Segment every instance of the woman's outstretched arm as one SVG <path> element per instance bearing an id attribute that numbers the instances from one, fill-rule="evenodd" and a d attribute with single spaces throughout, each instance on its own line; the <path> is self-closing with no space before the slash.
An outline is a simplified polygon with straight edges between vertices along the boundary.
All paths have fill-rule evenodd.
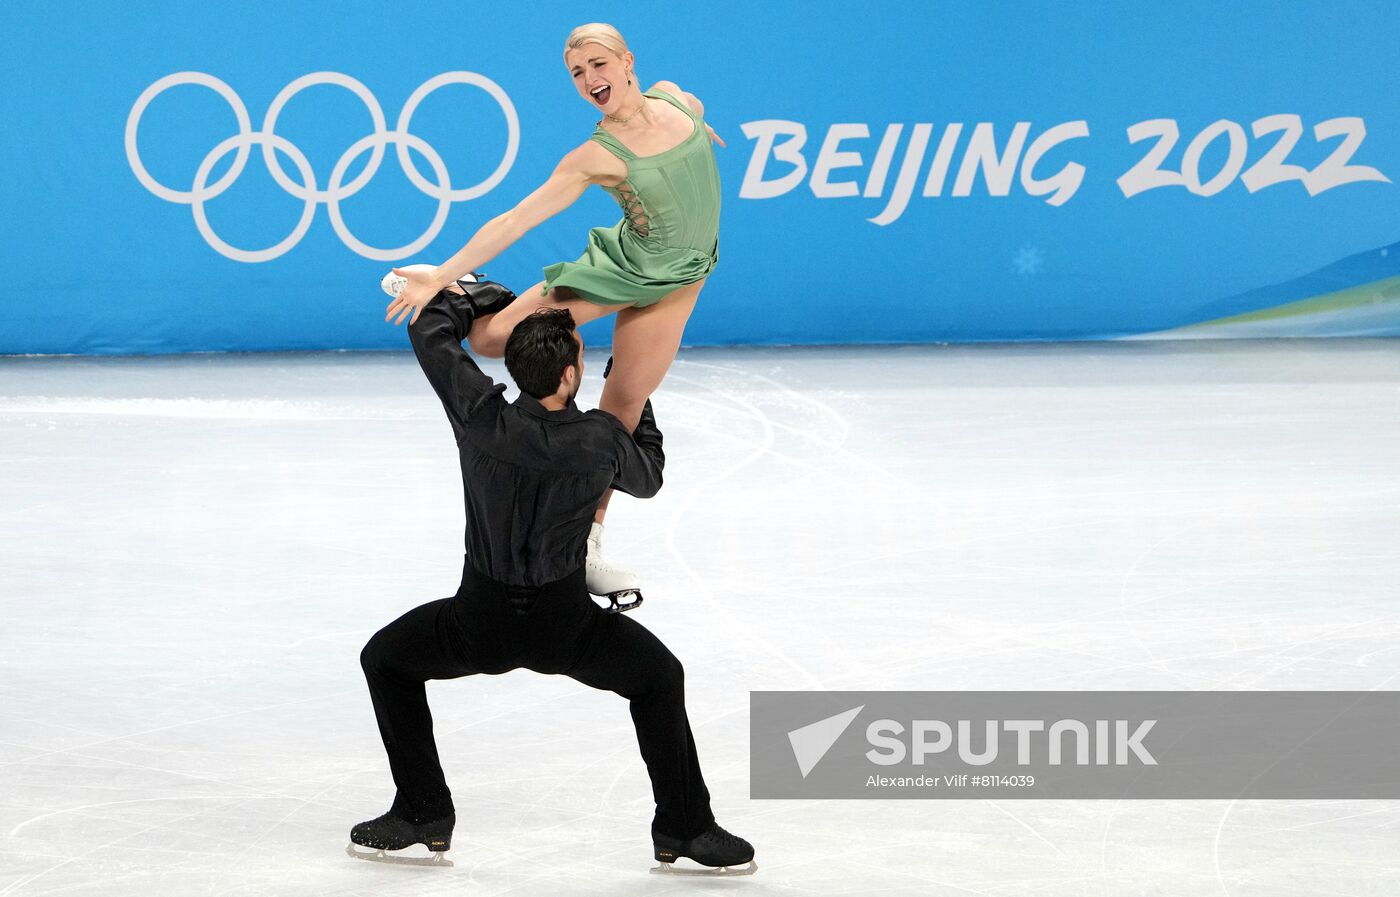
<path id="1" fill-rule="evenodd" d="M 482 226 L 456 254 L 433 270 L 394 268 L 395 273 L 408 278 L 408 283 L 386 310 L 386 322 L 399 315 L 398 325 L 412 309 L 412 320 L 416 320 L 420 309 L 442 290 L 459 278 L 487 264 L 531 229 L 574 203 L 589 185 L 601 178 L 617 175 L 612 169 L 621 163 L 598 143 L 589 141 L 573 150 L 562 159 L 547 181 L 511 209 L 495 217 Z"/>

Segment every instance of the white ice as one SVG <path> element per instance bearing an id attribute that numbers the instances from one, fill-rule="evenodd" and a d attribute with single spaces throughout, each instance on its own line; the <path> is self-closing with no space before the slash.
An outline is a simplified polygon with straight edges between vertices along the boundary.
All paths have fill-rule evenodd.
<path id="1" fill-rule="evenodd" d="M 757 845 L 759 874 L 720 882 L 650 876 L 650 792 L 623 699 L 525 671 L 431 685 L 439 743 L 459 810 L 452 869 L 385 868 L 345 857 L 349 826 L 384 810 L 393 792 L 356 657 L 371 632 L 407 608 L 454 592 L 460 563 L 462 514 L 454 444 L 437 402 L 408 354 L 0 360 L 0 895 L 639 895 L 741 892 L 747 895 L 1270 895 L 1388 895 L 1400 893 L 1400 805 L 1378 801 L 749 801 L 748 691 L 766 689 L 1397 689 L 1400 680 L 1400 344 L 1385 340 L 685 351 L 655 400 L 668 451 L 667 485 L 654 501 L 617 500 L 609 524 L 610 554 L 644 574 L 648 602 L 635 614 L 685 661 L 691 719 L 720 822 Z M 591 353 L 584 405 L 596 401 L 602 357 Z"/>

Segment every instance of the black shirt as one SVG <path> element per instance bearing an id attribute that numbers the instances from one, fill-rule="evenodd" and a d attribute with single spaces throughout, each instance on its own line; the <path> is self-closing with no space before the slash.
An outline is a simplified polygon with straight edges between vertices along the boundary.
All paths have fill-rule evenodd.
<path id="1" fill-rule="evenodd" d="M 571 400 L 567 408 L 552 412 L 524 393 L 513 403 L 505 401 L 504 388 L 481 371 L 463 347 L 472 313 L 462 298 L 446 293 L 432 300 L 409 327 L 410 339 L 424 373 L 442 401 L 456 437 L 462 474 L 466 519 L 465 550 L 467 563 L 488 577 L 512 585 L 537 586 L 573 574 L 585 563 L 588 532 L 599 501 L 609 487 L 642 498 L 652 497 L 662 485 L 662 437 L 647 401 L 636 431 L 631 434 L 615 416 L 600 410 L 580 411 Z"/>

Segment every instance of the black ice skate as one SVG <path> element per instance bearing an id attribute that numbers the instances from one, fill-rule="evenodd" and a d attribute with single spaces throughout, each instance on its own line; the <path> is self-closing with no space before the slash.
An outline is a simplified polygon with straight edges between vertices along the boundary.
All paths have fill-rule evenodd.
<path id="1" fill-rule="evenodd" d="M 387 813 L 377 818 L 355 825 L 350 834 L 351 844 L 345 849 L 348 855 L 355 858 L 394 864 L 416 865 L 453 866 L 452 862 L 445 858 L 445 852 L 449 850 L 455 821 L 455 814 L 421 825 L 415 825 L 391 813 Z M 390 856 L 385 852 L 405 849 L 423 843 L 432 853 L 432 857 Z M 371 849 L 367 851 L 356 850 L 356 845 Z"/>
<path id="2" fill-rule="evenodd" d="M 750 843 L 715 824 L 704 833 L 687 841 L 671 838 L 658 834 L 653 834 L 654 854 L 660 865 L 652 868 L 653 873 L 721 876 L 726 875 L 751 875 L 757 870 L 753 848 Z M 678 858 L 688 858 L 708 868 L 701 870 L 675 866 Z"/>

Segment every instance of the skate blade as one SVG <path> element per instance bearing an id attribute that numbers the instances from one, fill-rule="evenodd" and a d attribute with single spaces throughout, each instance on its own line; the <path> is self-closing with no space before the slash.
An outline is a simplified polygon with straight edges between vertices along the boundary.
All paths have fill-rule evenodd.
<path id="1" fill-rule="evenodd" d="M 758 869 L 756 861 L 752 860 L 743 866 L 699 867 L 680 867 L 673 863 L 659 863 L 650 869 L 651 874 L 721 877 L 753 875 Z"/>
<path id="2" fill-rule="evenodd" d="M 451 867 L 455 864 L 450 860 L 446 859 L 444 852 L 434 852 L 430 857 L 394 855 L 380 849 L 368 848 L 362 848 L 352 843 L 346 846 L 346 855 L 357 859 L 394 865 L 432 866 L 439 867 Z"/>
<path id="3" fill-rule="evenodd" d="M 633 610 L 643 604 L 643 598 L 639 590 L 624 590 L 606 595 L 611 605 L 603 610 L 607 613 L 621 613 Z"/>

